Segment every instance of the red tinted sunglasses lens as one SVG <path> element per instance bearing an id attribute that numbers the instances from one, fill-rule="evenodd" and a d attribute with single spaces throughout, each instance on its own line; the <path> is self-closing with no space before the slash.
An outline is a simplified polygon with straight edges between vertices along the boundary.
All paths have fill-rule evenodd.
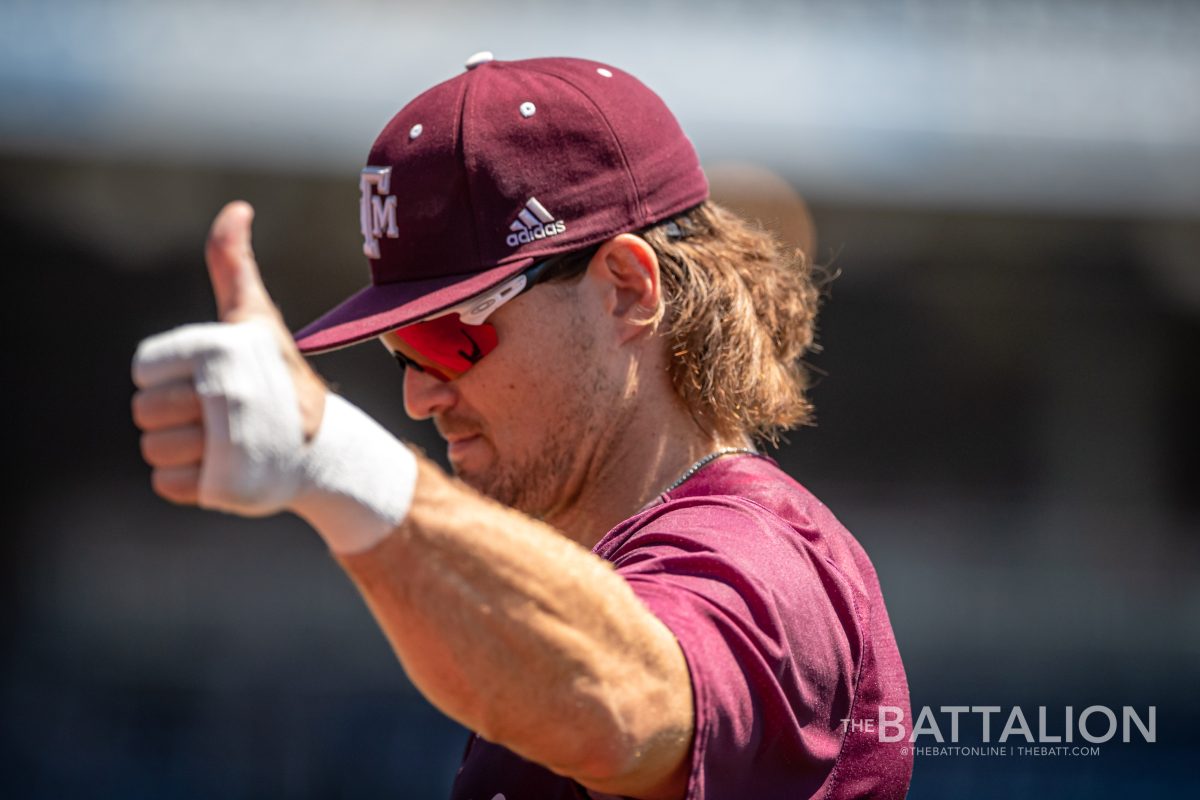
<path id="1" fill-rule="evenodd" d="M 467 325 L 463 323 L 457 314 L 448 314 L 441 317 L 403 327 L 394 331 L 397 340 L 396 349 L 410 361 L 439 379 L 445 381 L 453 380 L 460 376 L 498 345 L 498 337 L 492 324 Z"/>
<path id="2" fill-rule="evenodd" d="M 423 373 L 427 373 L 441 381 L 446 382 L 453 380 L 458 375 L 449 375 L 432 365 L 428 364 L 423 364 L 413 358 L 411 353 L 403 343 L 394 346 L 392 354 L 405 370 L 411 368 Z"/>

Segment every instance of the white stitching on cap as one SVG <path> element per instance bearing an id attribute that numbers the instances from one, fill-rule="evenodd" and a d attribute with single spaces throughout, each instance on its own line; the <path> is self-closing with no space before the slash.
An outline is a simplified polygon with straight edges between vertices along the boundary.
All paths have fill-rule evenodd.
<path id="1" fill-rule="evenodd" d="M 609 70 L 605 68 L 601 67 L 596 69 L 596 72 L 600 75 L 604 77 L 609 78 L 613 77 L 613 73 Z"/>
<path id="2" fill-rule="evenodd" d="M 526 101 L 520 105 L 519 110 L 522 116 L 528 118 L 532 116 L 536 113 L 536 107 L 532 102 Z"/>
<path id="3" fill-rule="evenodd" d="M 423 126 L 419 123 L 414 125 L 413 125 L 409 132 L 409 136 L 410 140 L 415 139 L 421 135 L 423 131 Z"/>

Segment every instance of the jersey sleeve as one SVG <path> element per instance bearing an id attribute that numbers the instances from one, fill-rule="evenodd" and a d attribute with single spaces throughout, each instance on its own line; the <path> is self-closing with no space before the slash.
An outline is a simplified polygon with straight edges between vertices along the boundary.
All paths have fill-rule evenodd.
<path id="1" fill-rule="evenodd" d="M 852 704 L 857 657 L 862 647 L 853 586 L 801 531 L 754 503 L 740 498 L 707 498 L 701 503 L 678 502 L 664 508 L 607 555 L 640 599 L 676 636 L 687 662 L 694 696 L 695 726 L 687 797 L 691 800 L 721 800 L 752 797 L 757 800 L 816 796 L 832 773 L 843 738 L 842 725 Z"/>

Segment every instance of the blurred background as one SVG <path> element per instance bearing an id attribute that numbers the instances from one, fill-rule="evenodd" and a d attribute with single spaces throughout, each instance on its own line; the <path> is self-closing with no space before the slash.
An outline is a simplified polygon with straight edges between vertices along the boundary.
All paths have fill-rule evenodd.
<path id="1" fill-rule="evenodd" d="M 701 2 L 416 2 L 0 1 L 0 232 L 6 275 L 7 498 L 0 571 L 0 796 L 19 798 L 444 798 L 466 737 L 413 691 L 347 579 L 305 525 L 291 517 L 249 522 L 167 505 L 152 496 L 129 414 L 129 360 L 141 337 L 214 314 L 201 251 L 210 218 L 230 198 L 256 205 L 255 246 L 269 287 L 295 328 L 366 282 L 358 223 L 357 175 L 374 135 L 403 104 L 486 48 L 502 59 L 569 54 L 610 62 L 636 74 L 665 97 L 698 147 L 719 199 L 754 216 L 841 273 L 822 316 L 816 427 L 795 432 L 776 456 L 859 536 L 878 569 L 911 684 L 913 704 L 1046 707 L 1157 706 L 1155 744 L 1107 743 L 1094 757 L 917 757 L 911 798 L 1193 796 L 1200 745 L 1200 381 L 1200 3 L 1162 0 L 872 0 Z M 317 368 L 398 434 L 443 453 L 431 430 L 403 418 L 400 376 L 381 348 L 361 347 L 317 358 Z"/>

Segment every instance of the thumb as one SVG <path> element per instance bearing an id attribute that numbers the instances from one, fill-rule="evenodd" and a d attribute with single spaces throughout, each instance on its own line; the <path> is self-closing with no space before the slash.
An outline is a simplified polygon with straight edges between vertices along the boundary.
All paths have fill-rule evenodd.
<path id="1" fill-rule="evenodd" d="M 263 283 L 251 246 L 251 225 L 254 215 L 253 207 L 243 201 L 235 201 L 226 205 L 217 215 L 210 230 L 206 246 L 206 262 L 216 301 L 218 319 L 222 322 L 238 322 L 262 316 L 277 316 L 277 311 Z"/>

